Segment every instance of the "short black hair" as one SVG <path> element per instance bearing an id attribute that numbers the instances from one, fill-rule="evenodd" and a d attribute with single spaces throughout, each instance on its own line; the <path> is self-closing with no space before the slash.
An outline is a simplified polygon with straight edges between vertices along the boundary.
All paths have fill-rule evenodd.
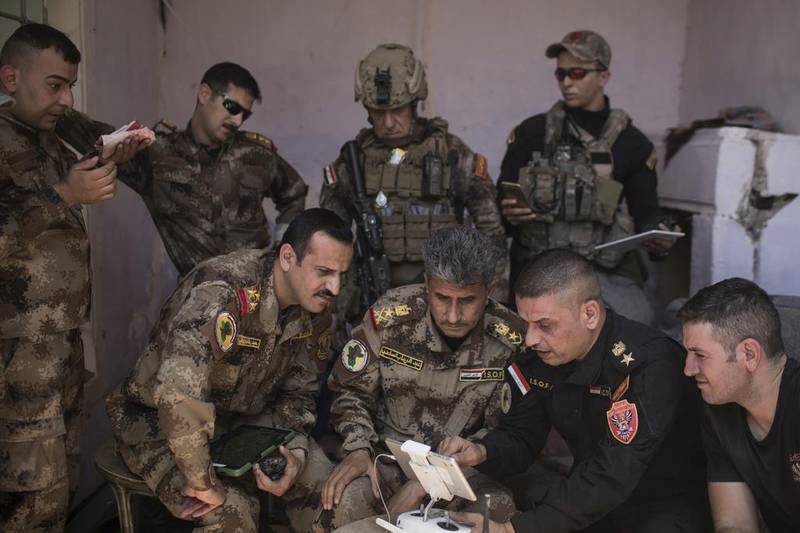
<path id="1" fill-rule="evenodd" d="M 322 208 L 313 208 L 304 211 L 295 218 L 289 225 L 284 234 L 278 249 L 285 244 L 290 244 L 296 254 L 298 263 L 302 262 L 307 252 L 309 243 L 313 235 L 320 231 L 339 242 L 352 245 L 353 237 L 349 224 L 344 221 L 332 211 Z"/>
<path id="2" fill-rule="evenodd" d="M 601 300 L 601 295 L 599 281 L 591 263 L 581 255 L 571 250 L 556 248 L 540 253 L 527 263 L 516 281 L 515 290 L 516 296 L 520 298 L 536 298 L 566 291 L 581 284 L 583 300 Z"/>
<path id="3" fill-rule="evenodd" d="M 26 51 L 33 49 L 42 51 L 53 47 L 68 64 L 77 65 L 81 60 L 80 52 L 74 43 L 62 32 L 48 25 L 35 23 L 29 23 L 18 28 L 7 40 L 0 51 L 0 64 L 17 66 L 16 64 Z"/>
<path id="4" fill-rule="evenodd" d="M 678 312 L 678 318 L 684 324 L 708 323 L 712 327 L 716 340 L 724 347 L 730 358 L 735 358 L 735 348 L 742 341 L 748 338 L 755 339 L 762 347 L 769 358 L 777 358 L 785 353 L 781 330 L 780 317 L 776 308 L 766 292 L 753 282 L 742 278 L 729 278 L 702 289 L 686 302 Z"/>
<path id="5" fill-rule="evenodd" d="M 249 92 L 256 101 L 261 101 L 261 94 L 259 86 L 257 82 L 248 70 L 237 64 L 230 62 L 222 62 L 214 65 L 207 70 L 203 76 L 201 82 L 209 86 L 217 93 L 223 93 L 228 89 L 228 85 L 232 84 Z"/>

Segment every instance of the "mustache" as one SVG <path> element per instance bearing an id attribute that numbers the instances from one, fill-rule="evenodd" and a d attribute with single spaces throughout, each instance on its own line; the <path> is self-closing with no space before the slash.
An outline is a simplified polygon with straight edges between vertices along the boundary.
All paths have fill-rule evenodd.
<path id="1" fill-rule="evenodd" d="M 320 296 L 331 299 L 335 298 L 335 295 L 330 291 L 326 289 L 322 289 L 324 290 L 317 291 L 314 296 Z"/>

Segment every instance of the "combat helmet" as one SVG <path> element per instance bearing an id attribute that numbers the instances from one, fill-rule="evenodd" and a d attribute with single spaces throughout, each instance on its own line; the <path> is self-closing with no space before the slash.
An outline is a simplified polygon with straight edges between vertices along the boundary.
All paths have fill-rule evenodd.
<path id="1" fill-rule="evenodd" d="M 355 74 L 355 101 L 361 101 L 364 106 L 376 109 L 392 109 L 427 98 L 427 86 L 424 67 L 421 61 L 415 58 L 411 49 L 400 44 L 388 43 L 379 46 L 358 63 Z"/>

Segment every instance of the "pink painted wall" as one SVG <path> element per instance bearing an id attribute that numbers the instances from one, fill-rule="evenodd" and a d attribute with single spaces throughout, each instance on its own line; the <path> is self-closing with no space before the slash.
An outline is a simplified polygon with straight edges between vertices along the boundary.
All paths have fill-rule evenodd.
<path id="1" fill-rule="evenodd" d="M 798 74 L 797 51 L 800 47 L 800 34 L 797 30 L 800 19 L 800 3 L 792 0 L 761 0 L 757 2 L 746 0 L 695 0 L 690 3 L 686 51 L 679 111 L 681 120 L 687 122 L 700 118 L 714 117 L 723 106 L 758 105 L 763 107 L 777 119 L 787 133 L 800 133 L 800 78 Z"/>
<path id="2" fill-rule="evenodd" d="M 507 0 L 499 3 L 482 0 L 391 1 L 385 0 L 320 0 L 312 1 L 228 2 L 223 10 L 210 0 L 175 0 L 168 20 L 160 68 L 161 82 L 159 112 L 182 125 L 192 113 L 196 83 L 209 65 L 228 58 L 250 68 L 262 86 L 264 101 L 247 126 L 272 138 L 286 158 L 317 188 L 320 184 L 321 167 L 337 156 L 340 146 L 366 124 L 364 108 L 353 102 L 353 74 L 356 62 L 380 42 L 395 41 L 412 46 L 427 65 L 431 92 L 423 112 L 441 114 L 473 148 L 486 154 L 496 177 L 509 130 L 525 117 L 547 109 L 559 96 L 553 76 L 554 62 L 544 57 L 544 48 L 571 30 L 590 27 L 606 36 L 614 52 L 609 93 L 614 105 L 626 108 L 645 132 L 660 132 L 677 122 L 688 0 L 671 2 L 618 0 L 554 2 L 543 0 Z"/>

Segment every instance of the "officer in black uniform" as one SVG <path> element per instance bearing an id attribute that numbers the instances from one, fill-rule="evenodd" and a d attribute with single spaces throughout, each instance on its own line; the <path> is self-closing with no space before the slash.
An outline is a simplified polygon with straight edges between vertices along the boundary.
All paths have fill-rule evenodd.
<path id="1" fill-rule="evenodd" d="M 535 258 L 523 271 L 516 284 L 519 314 L 528 324 L 525 351 L 507 368 L 502 407 L 505 413 L 498 427 L 476 443 L 453 437 L 444 442 L 439 451 L 453 455 L 462 466 L 477 466 L 478 470 L 499 478 L 508 478 L 530 466 L 542 449 L 551 427 L 564 437 L 575 459 L 570 475 L 552 478 L 546 486 L 530 475 L 515 496 L 522 513 L 512 518 L 510 524 L 492 524 L 490 529 L 521 532 L 612 531 L 705 531 L 710 525 L 704 480 L 705 468 L 697 416 L 699 399 L 690 381 L 681 373 L 685 354 L 679 345 L 659 332 L 603 308 L 599 284 L 591 264 L 579 254 L 566 250 L 550 250 Z M 483 522 L 479 515 L 451 514 L 457 521 L 473 525 L 479 532 Z"/>
<path id="2" fill-rule="evenodd" d="M 656 156 L 653 145 L 622 110 L 612 108 L 603 90 L 610 77 L 611 50 L 607 42 L 597 33 L 585 30 L 572 32 L 546 50 L 547 57 L 557 59 L 556 75 L 563 98 L 547 112 L 530 117 L 514 128 L 507 141 L 508 147 L 502 163 L 499 182 L 518 182 L 529 201 L 516 200 L 500 184 L 502 212 L 512 238 L 511 261 L 511 286 L 527 259 L 546 249 L 560 247 L 571 248 L 591 260 L 597 269 L 607 304 L 618 312 L 646 323 L 652 322 L 652 310 L 641 289 L 644 278 L 643 265 L 636 254 L 595 253 L 594 246 L 659 226 L 664 217 L 659 207 L 657 193 Z M 560 155 L 566 160 L 568 178 L 556 182 L 555 191 L 552 182 L 540 179 L 537 190 L 535 175 L 547 174 L 546 167 L 558 168 Z M 675 241 L 668 239 L 659 239 L 646 242 L 645 249 L 655 256 L 664 256 Z M 570 207 L 570 190 L 576 199 Z M 537 165 L 535 153 L 542 157 Z"/>

